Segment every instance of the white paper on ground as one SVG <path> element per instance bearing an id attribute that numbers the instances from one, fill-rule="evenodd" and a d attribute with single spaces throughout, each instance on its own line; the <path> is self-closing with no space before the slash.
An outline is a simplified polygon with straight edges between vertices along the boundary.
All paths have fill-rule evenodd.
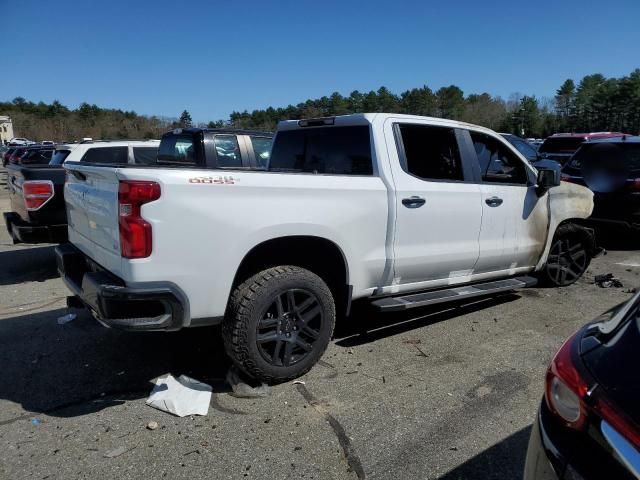
<path id="1" fill-rule="evenodd" d="M 207 415 L 212 393 L 212 387 L 189 377 L 182 375 L 176 379 L 170 373 L 154 379 L 155 385 L 149 397 L 146 402 L 149 406 L 168 412 L 180 417 L 191 415 Z"/>

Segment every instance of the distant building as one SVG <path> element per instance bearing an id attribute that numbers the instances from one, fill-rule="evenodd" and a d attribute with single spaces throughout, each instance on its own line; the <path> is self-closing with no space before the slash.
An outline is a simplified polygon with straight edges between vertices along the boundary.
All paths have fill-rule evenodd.
<path id="1" fill-rule="evenodd" d="M 9 116 L 0 116 L 0 144 L 4 144 L 9 142 L 14 136 L 12 121 Z"/>

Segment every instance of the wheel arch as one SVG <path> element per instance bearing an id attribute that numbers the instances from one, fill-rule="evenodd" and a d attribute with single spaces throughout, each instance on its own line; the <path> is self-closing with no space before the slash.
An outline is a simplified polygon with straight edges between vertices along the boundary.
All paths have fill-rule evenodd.
<path id="1" fill-rule="evenodd" d="M 252 275 L 268 268 L 281 265 L 294 265 L 310 270 L 322 278 L 332 291 L 336 302 L 337 312 L 349 312 L 351 297 L 351 289 L 348 261 L 342 249 L 334 242 L 323 237 L 308 235 L 278 237 L 263 241 L 247 252 L 240 263 L 233 280 L 232 290 Z"/>

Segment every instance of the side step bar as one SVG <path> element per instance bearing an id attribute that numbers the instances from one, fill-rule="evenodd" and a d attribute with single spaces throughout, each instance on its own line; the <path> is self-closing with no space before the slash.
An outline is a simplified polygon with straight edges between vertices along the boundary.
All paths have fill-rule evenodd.
<path id="1" fill-rule="evenodd" d="M 536 285 L 538 279 L 528 276 L 521 276 L 508 279 L 463 286 L 394 297 L 387 297 L 372 301 L 372 304 L 381 311 L 388 312 L 399 311 L 417 307 L 458 300 L 462 300 L 479 296 L 491 295 L 516 289 L 530 287 Z"/>

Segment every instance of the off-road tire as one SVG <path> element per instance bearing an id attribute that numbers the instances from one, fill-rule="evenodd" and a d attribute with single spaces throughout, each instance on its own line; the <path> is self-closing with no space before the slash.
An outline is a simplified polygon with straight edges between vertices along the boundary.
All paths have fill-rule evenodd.
<path id="1" fill-rule="evenodd" d="M 222 334 L 226 353 L 237 367 L 250 377 L 269 384 L 285 382 L 298 377 L 309 371 L 321 357 L 329 344 L 335 326 L 336 312 L 332 293 L 324 281 L 316 274 L 300 267 L 285 265 L 267 269 L 254 275 L 235 288 L 231 296 L 222 327 Z M 290 291 L 300 292 L 315 299 L 322 316 L 317 338 L 311 345 L 312 349 L 300 360 L 289 366 L 273 364 L 273 357 L 270 362 L 258 345 L 258 330 L 263 321 L 273 322 L 271 317 L 265 319 L 266 311 L 276 305 L 276 300 Z"/>
<path id="2" fill-rule="evenodd" d="M 539 279 L 542 286 L 558 287 L 562 287 L 570 285 L 574 283 L 582 276 L 589 266 L 591 259 L 591 247 L 586 238 L 584 232 L 579 226 L 568 223 L 559 226 L 556 231 L 551 245 L 547 262 L 539 274 Z M 582 255 L 572 259 L 572 253 L 567 251 L 573 248 Z M 565 259 L 560 261 L 559 256 Z"/>

